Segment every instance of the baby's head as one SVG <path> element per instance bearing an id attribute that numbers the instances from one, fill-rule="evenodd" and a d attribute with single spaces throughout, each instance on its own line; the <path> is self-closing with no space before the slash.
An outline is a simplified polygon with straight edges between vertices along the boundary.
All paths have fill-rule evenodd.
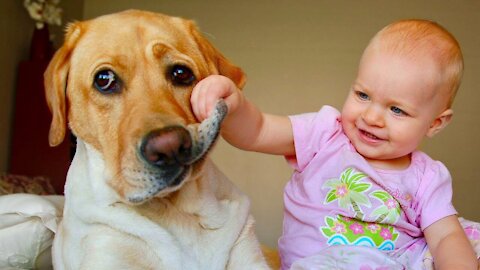
<path id="1" fill-rule="evenodd" d="M 433 136 L 445 127 L 450 121 L 453 112 L 450 108 L 460 83 L 463 70 L 463 59 L 458 43 L 450 33 L 436 23 L 423 20 L 402 20 L 389 25 L 376 34 L 372 39 L 362 55 L 357 76 L 342 111 L 342 125 L 346 134 L 359 153 L 370 160 L 399 161 L 400 166 L 408 164 L 410 153 L 416 149 L 425 136 Z"/>
<path id="2" fill-rule="evenodd" d="M 460 84 L 463 73 L 463 59 L 460 47 L 455 37 L 444 28 L 438 24 L 434 22 L 426 20 L 402 20 L 393 23 L 385 27 L 376 34 L 371 40 L 364 52 L 364 56 L 371 51 L 389 53 L 408 58 L 414 61 L 427 61 L 432 64 L 432 68 L 436 68 L 438 88 L 443 93 L 437 93 L 443 95 L 447 98 L 446 103 L 447 108 L 451 107 L 455 96 Z"/>

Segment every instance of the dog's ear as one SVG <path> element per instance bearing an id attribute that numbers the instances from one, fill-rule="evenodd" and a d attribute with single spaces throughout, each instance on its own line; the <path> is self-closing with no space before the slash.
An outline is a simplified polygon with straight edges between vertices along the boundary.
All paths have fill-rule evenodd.
<path id="1" fill-rule="evenodd" d="M 76 24 L 71 24 L 67 27 L 64 44 L 57 50 L 49 64 L 44 74 L 44 79 L 45 93 L 48 106 L 52 114 L 52 120 L 49 133 L 49 142 L 50 146 L 57 146 L 64 140 L 67 122 L 66 117 L 66 95 L 67 79 L 70 66 L 70 58 L 72 51 L 80 36 L 81 32 L 80 26 L 77 22 Z"/>
<path id="2" fill-rule="evenodd" d="M 206 59 L 211 71 L 212 67 L 217 70 L 219 74 L 228 77 L 236 84 L 239 89 L 242 89 L 246 82 L 246 76 L 242 69 L 238 67 L 233 64 L 220 53 L 199 31 L 195 23 L 191 21 L 187 21 L 190 32 L 194 38 L 201 51 Z"/>

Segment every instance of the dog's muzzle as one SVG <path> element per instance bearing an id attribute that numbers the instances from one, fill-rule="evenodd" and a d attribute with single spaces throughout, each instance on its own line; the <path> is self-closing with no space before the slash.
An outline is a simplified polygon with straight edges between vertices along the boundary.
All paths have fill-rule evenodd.
<path id="1" fill-rule="evenodd" d="M 168 126 L 161 129 L 153 130 L 144 137 L 140 145 L 139 154 L 148 169 L 149 173 L 152 177 L 148 177 L 150 184 L 148 190 L 137 192 L 128 196 L 128 200 L 133 203 L 139 203 L 157 194 L 166 189 L 180 186 L 186 176 L 189 172 L 193 164 L 205 156 L 216 140 L 219 134 L 221 123 L 226 115 L 228 108 L 224 101 L 220 100 L 217 104 L 211 116 L 200 123 L 193 124 L 186 127 L 178 126 Z"/>

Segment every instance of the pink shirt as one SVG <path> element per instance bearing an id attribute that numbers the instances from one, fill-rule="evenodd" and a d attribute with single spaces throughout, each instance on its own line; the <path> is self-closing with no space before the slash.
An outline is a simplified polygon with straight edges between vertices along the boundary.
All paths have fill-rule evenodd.
<path id="1" fill-rule="evenodd" d="M 363 157 L 357 153 L 343 131 L 340 121 L 340 113 L 333 107 L 325 106 L 317 113 L 304 114 L 290 117 L 293 129 L 296 157 L 288 160 L 295 170 L 284 191 L 284 199 L 285 209 L 282 235 L 279 240 L 279 249 L 282 261 L 282 269 L 288 269 L 295 260 L 311 255 L 332 245 L 358 245 L 375 247 L 386 251 L 407 248 L 423 236 L 423 230 L 431 224 L 444 217 L 457 214 L 451 202 L 452 194 L 451 178 L 449 172 L 441 162 L 433 160 L 420 151 L 412 152 L 411 165 L 404 170 L 381 170 L 371 167 Z"/>

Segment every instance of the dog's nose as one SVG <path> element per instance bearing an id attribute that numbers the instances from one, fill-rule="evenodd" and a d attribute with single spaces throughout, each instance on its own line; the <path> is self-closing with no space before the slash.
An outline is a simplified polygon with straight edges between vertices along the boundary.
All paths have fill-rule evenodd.
<path id="1" fill-rule="evenodd" d="M 141 154 L 146 161 L 153 166 L 160 167 L 183 164 L 189 159 L 191 153 L 192 143 L 189 132 L 185 128 L 179 127 L 166 127 L 166 128 L 155 130 L 148 134 L 143 141 L 141 148 Z"/>

